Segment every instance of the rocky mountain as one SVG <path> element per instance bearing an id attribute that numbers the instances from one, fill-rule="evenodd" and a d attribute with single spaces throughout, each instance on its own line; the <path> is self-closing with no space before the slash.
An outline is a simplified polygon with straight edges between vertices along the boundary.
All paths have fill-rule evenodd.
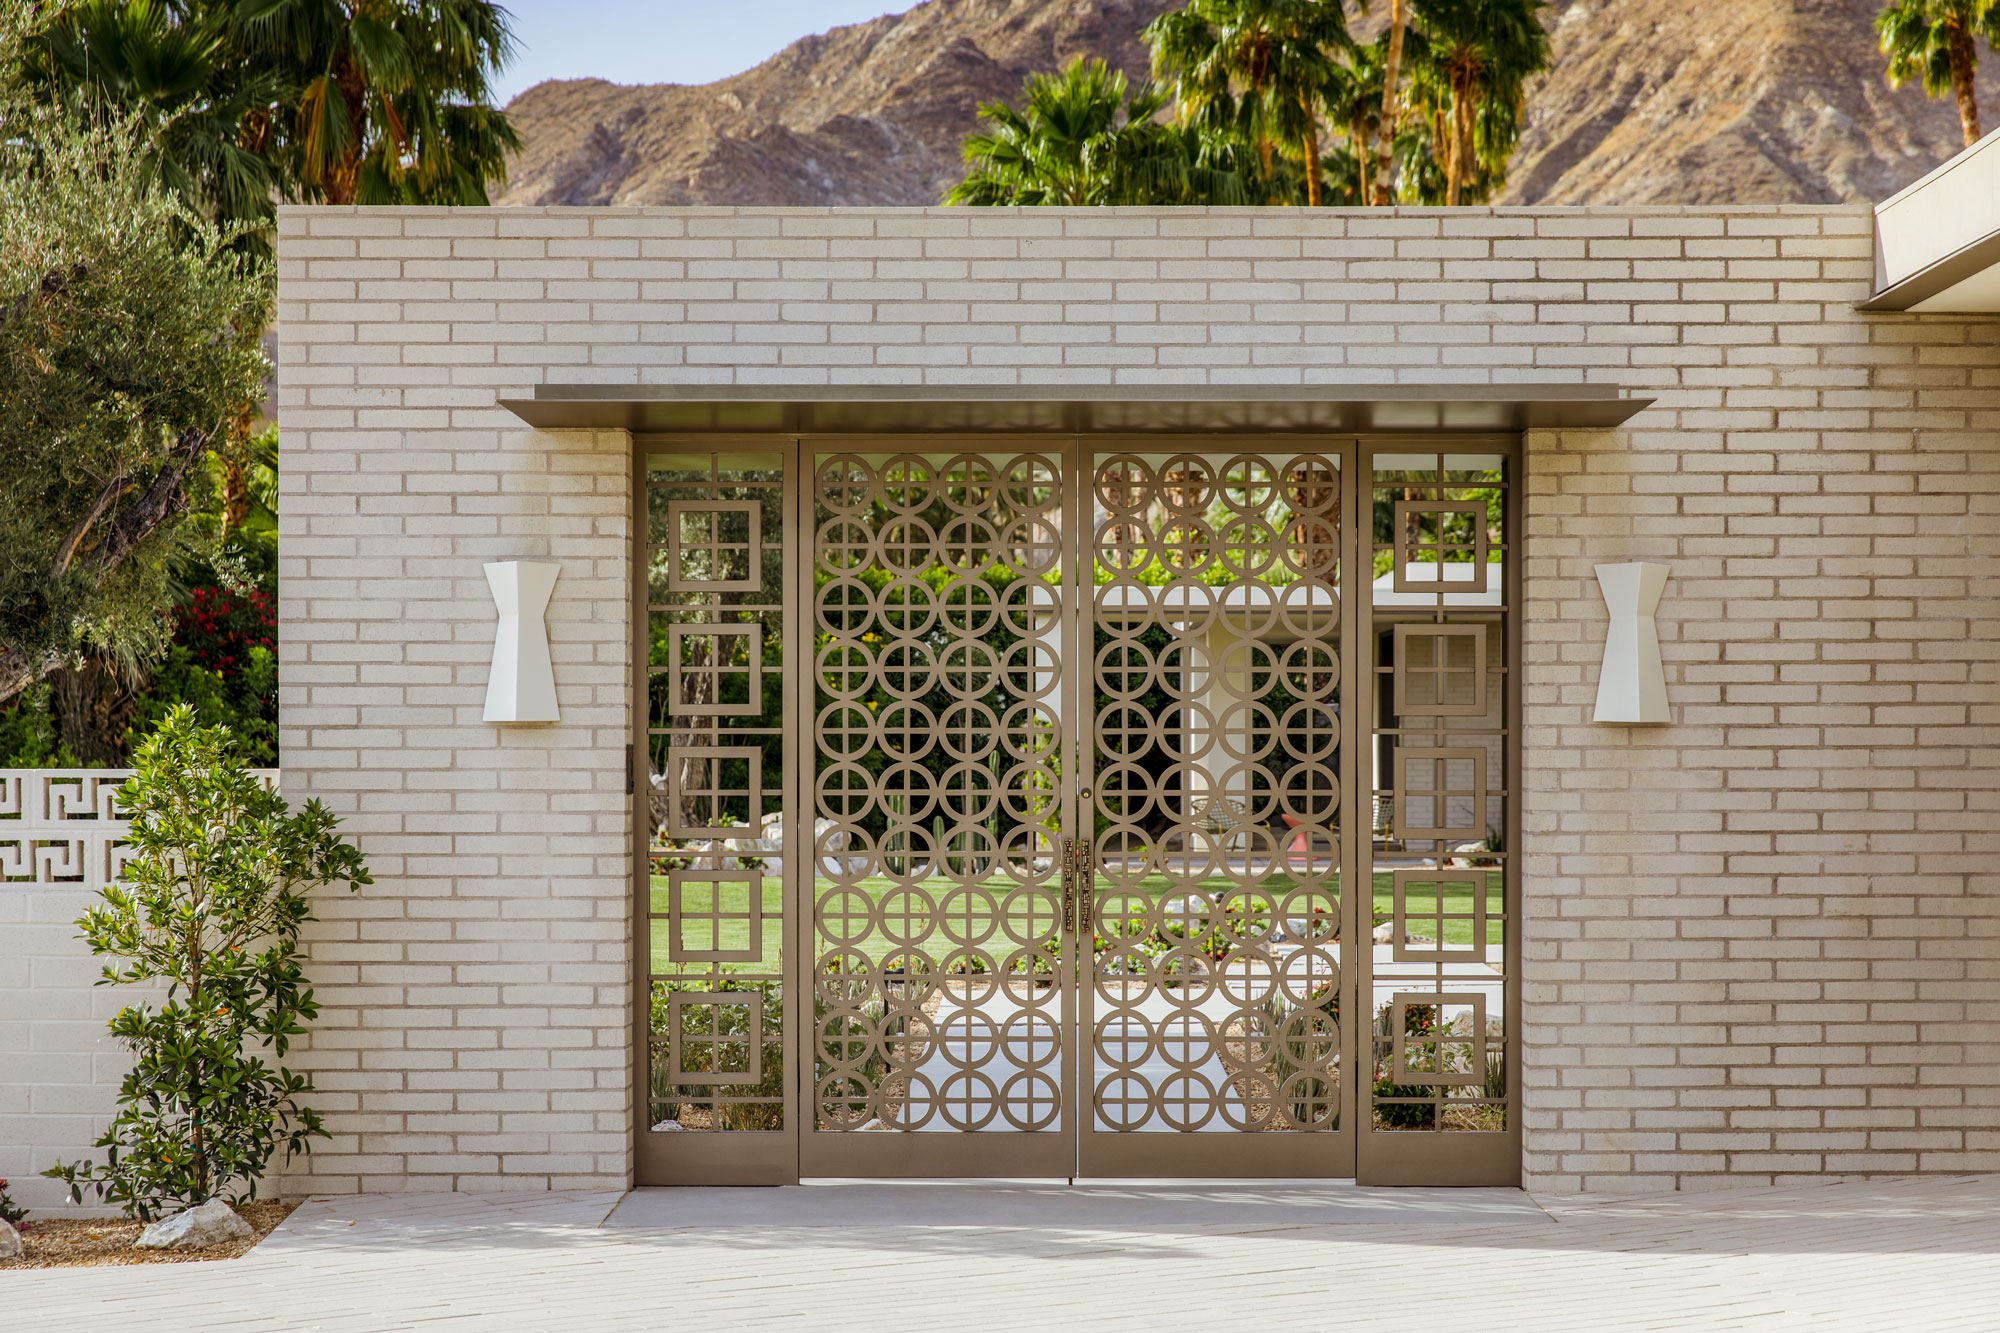
<path id="1" fill-rule="evenodd" d="M 1962 148 L 1959 121 L 1950 99 L 1927 100 L 1917 87 L 1889 88 L 1871 23 L 1883 0 L 1556 0 L 1544 14 L 1552 38 L 1552 68 L 1530 91 L 1528 121 L 1511 170 L 1504 202 L 1569 204 L 1798 203 L 1880 200 Z M 1990 120 L 2000 112 L 2000 62 L 1988 61 L 1979 89 Z"/>
<path id="2" fill-rule="evenodd" d="M 803 39 L 750 71 L 706 85 L 620 86 L 596 80 L 543 82 L 517 97 L 507 108 L 525 142 L 500 203 L 845 205 L 934 203 L 961 171 L 960 144 L 975 125 L 979 101 L 1016 98 L 1026 73 L 1056 68 L 1079 54 L 1095 54 L 1138 74 L 1148 61 L 1137 30 L 1177 0 L 930 0 L 909 11 Z"/>
<path id="3" fill-rule="evenodd" d="M 928 0 L 907 12 L 801 40 L 752 70 L 708 85 L 621 86 L 597 80 L 544 82 L 522 94 L 507 108 L 525 142 L 500 202 L 510 204 L 931 204 L 961 172 L 959 149 L 982 100 L 1014 98 L 1027 72 L 1053 69 L 1078 54 L 1098 54 L 1137 77 L 1147 66 L 1137 29 L 1180 0 Z M 1958 123 L 1950 102 L 1887 87 L 1870 25 L 1881 0 L 1553 0 L 1544 13 L 1554 52 L 1553 69 L 1530 90 L 1527 123 L 1503 202 L 1597 203 L 1825 202 L 1882 198 L 1958 150 Z M 2000 61 L 1989 61 L 1979 85 L 1989 121 L 2000 120 Z M 1356 30 L 1372 32 L 1387 6 L 1377 3 Z"/>

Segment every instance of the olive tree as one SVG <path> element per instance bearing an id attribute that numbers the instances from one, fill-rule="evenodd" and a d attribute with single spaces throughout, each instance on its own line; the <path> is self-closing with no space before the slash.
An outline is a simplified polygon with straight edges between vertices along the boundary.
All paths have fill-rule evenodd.
<path id="1" fill-rule="evenodd" d="M 0 102 L 0 703 L 56 668 L 88 654 L 137 665 L 158 656 L 169 637 L 173 571 L 209 539 L 188 517 L 192 499 L 206 499 L 210 447 L 244 403 L 259 401 L 271 367 L 257 344 L 274 295 L 269 265 L 175 199 L 147 164 L 140 128 L 130 121 L 78 125 L 48 110 Z"/>

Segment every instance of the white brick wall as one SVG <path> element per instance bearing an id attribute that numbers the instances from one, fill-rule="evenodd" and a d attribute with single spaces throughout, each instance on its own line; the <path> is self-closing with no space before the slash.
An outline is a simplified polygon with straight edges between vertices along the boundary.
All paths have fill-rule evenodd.
<path id="1" fill-rule="evenodd" d="M 362 841 L 379 879 L 369 893 L 324 904 L 313 961 L 327 1013 L 309 1051 L 337 1139 L 313 1158 L 315 1189 L 419 1189 L 621 1184 L 627 1171 L 626 441 L 622 435 L 533 434 L 494 404 L 537 383 L 1614 383 L 1661 400 L 1626 431 L 1532 435 L 1527 508 L 1527 1170 L 1536 1186 L 1652 1189 L 1813 1173 L 1956 1171 L 2000 1167 L 1994 731 L 2000 320 L 1856 314 L 1871 273 L 1866 209 L 1816 208 L 1399 211 L 560 210 L 448 211 L 286 209 L 281 219 L 284 737 L 287 793 L 325 798 Z M 528 555 L 565 564 L 551 617 L 565 720 L 553 728 L 497 730 L 478 721 L 492 616 L 479 562 Z M 1676 724 L 1651 730 L 1587 725 L 1603 618 L 1589 566 L 1642 556 L 1674 565 L 1662 616 Z"/>

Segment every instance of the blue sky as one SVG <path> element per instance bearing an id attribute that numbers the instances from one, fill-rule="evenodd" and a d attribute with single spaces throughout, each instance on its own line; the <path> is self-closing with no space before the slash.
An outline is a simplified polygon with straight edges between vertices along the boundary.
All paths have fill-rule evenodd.
<path id="1" fill-rule="evenodd" d="M 916 0 L 501 0 L 514 19 L 512 24 L 520 49 L 515 61 L 501 76 L 497 91 L 502 104 L 535 83 L 552 78 L 598 77 L 621 83 L 703 83 L 748 69 L 802 36 L 912 8 Z"/>

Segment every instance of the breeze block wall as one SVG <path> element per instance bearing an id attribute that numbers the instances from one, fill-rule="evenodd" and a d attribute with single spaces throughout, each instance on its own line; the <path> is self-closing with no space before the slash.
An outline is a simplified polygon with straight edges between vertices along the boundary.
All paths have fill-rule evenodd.
<path id="1" fill-rule="evenodd" d="M 811 384 L 1613 383 L 1660 400 L 1623 431 L 1531 434 L 1527 483 L 1525 1124 L 1528 1183 L 1549 1190 L 1666 1189 L 1832 1175 L 2000 1168 L 2000 917 L 1995 917 L 1996 509 L 2000 509 L 2000 320 L 1855 313 L 1872 273 L 1866 208 L 1574 210 L 285 210 L 281 213 L 282 639 L 285 792 L 327 800 L 372 859 L 374 888 L 323 900 L 312 963 L 326 1011 L 307 1053 L 335 1134 L 303 1180 L 318 1191 L 621 1185 L 628 1163 L 627 437 L 530 431 L 496 404 L 541 382 Z M 1650 729 L 1589 724 L 1604 618 L 1590 566 L 1634 557 L 1674 566 L 1661 614 L 1675 722 Z M 550 614 L 563 722 L 511 730 L 479 721 L 494 615 L 479 565 L 524 556 L 563 563 Z"/>

